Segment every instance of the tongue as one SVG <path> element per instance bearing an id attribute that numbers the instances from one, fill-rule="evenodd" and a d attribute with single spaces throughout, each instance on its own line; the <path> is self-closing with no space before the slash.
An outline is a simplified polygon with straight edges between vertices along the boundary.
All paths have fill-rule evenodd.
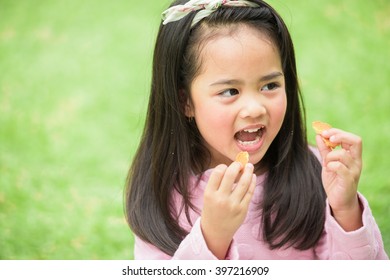
<path id="1" fill-rule="evenodd" d="M 243 142 L 247 142 L 256 140 L 257 135 L 258 137 L 258 132 L 250 133 L 251 132 L 240 131 L 240 132 L 236 134 L 236 138 L 241 141 Z"/>

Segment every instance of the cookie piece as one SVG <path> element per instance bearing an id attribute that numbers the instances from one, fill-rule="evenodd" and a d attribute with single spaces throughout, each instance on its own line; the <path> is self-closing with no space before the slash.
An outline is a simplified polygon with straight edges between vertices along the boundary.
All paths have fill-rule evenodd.
<path id="1" fill-rule="evenodd" d="M 312 121 L 312 126 L 316 133 L 317 134 L 321 135 L 321 133 L 325 130 L 332 128 L 332 126 L 327 123 L 319 121 L 314 121 L 313 123 Z M 328 147 L 333 149 L 334 148 L 339 145 L 336 143 L 330 142 L 329 139 L 322 136 L 321 136 L 324 142 Z"/>
<path id="2" fill-rule="evenodd" d="M 248 152 L 244 151 L 245 152 L 239 152 L 236 157 L 235 161 L 239 162 L 242 166 L 243 168 L 249 161 L 249 156 Z"/>

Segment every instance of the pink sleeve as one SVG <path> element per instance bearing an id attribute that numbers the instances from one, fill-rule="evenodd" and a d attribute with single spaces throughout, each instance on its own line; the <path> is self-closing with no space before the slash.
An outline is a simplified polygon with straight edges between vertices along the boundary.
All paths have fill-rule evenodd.
<path id="1" fill-rule="evenodd" d="M 168 255 L 163 252 L 156 247 L 151 244 L 146 242 L 139 238 L 139 237 L 135 236 L 134 245 L 134 259 L 137 260 L 168 260 L 172 257 Z"/>
<path id="2" fill-rule="evenodd" d="M 195 223 L 190 232 L 183 240 L 175 253 L 172 257 L 164 253 L 156 247 L 136 237 L 135 242 L 134 256 L 136 260 L 146 260 L 157 259 L 166 260 L 170 259 L 177 260 L 215 260 L 217 259 L 208 248 L 201 231 L 200 222 L 200 218 L 198 218 Z M 238 259 L 238 252 L 234 240 L 231 245 L 226 259 Z"/>
<path id="3" fill-rule="evenodd" d="M 355 231 L 349 232 L 345 232 L 339 225 L 332 215 L 329 204 L 327 202 L 326 219 L 324 227 L 324 233 L 315 250 L 318 258 L 321 259 L 353 259 L 360 260 L 389 259 L 384 249 L 380 231 L 375 221 L 370 209 L 367 200 L 362 195 L 358 193 L 359 199 L 363 208 L 363 212 L 362 216 L 363 222 L 363 227 Z"/>

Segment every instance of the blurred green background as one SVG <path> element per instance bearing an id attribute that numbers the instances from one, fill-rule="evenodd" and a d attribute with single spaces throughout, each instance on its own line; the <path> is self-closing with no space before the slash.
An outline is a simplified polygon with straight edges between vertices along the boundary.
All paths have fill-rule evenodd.
<path id="1" fill-rule="evenodd" d="M 127 170 L 138 143 L 144 120 L 148 97 L 153 47 L 161 13 L 170 1 L 156 1 L 114 0 L 109 1 L 75 0 L 0 0 L 0 259 L 133 259 L 133 238 L 123 216 L 123 191 Z M 290 29 L 295 43 L 300 80 L 305 100 L 310 141 L 314 143 L 314 135 L 310 127 L 311 120 L 322 120 L 362 136 L 364 143 L 364 166 L 359 189 L 369 200 L 374 214 L 382 232 L 386 250 L 390 253 L 390 178 L 387 173 L 390 167 L 388 152 L 390 145 L 390 2 L 386 0 L 367 1 L 363 0 L 291 1 L 274 0 L 269 2 L 281 13 Z"/>

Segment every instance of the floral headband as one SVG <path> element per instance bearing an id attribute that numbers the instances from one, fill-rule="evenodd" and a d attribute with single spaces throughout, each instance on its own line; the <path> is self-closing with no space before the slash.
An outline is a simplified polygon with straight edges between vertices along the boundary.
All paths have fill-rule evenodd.
<path id="1" fill-rule="evenodd" d="M 202 10 L 197 13 L 192 22 L 191 27 L 195 25 L 201 20 L 207 17 L 223 5 L 233 7 L 259 7 L 259 5 L 255 3 L 249 1 L 243 0 L 191 0 L 183 5 L 178 5 L 171 7 L 162 13 L 163 24 L 165 25 L 171 22 L 177 21 L 183 18 L 193 11 Z"/>

